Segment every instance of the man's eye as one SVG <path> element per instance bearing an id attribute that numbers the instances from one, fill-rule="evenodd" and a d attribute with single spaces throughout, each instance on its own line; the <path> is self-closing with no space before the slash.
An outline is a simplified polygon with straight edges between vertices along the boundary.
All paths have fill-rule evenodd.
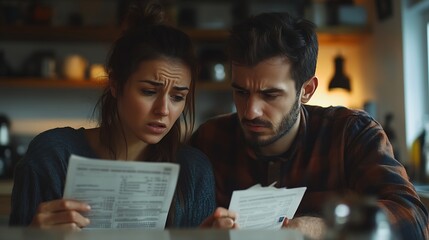
<path id="1" fill-rule="evenodd" d="M 146 96 L 151 96 L 157 93 L 155 92 L 157 91 L 149 90 L 143 89 L 145 90 L 141 90 L 141 93 Z"/>
<path id="2" fill-rule="evenodd" d="M 272 100 L 278 97 L 278 95 L 270 94 L 263 94 L 263 96 L 265 99 Z"/>

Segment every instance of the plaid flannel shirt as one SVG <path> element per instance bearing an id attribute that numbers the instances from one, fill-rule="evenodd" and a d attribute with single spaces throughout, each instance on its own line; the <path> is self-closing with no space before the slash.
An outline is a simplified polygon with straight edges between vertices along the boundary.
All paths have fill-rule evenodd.
<path id="1" fill-rule="evenodd" d="M 301 120 L 297 136 L 288 151 L 278 156 L 266 157 L 257 155 L 246 143 L 236 114 L 230 114 L 214 118 L 201 125 L 191 138 L 190 143 L 204 152 L 209 158 L 213 165 L 216 182 L 216 196 L 218 205 L 227 208 L 234 190 L 242 190 L 257 184 L 268 185 L 277 180 L 277 187 L 308 187 L 295 216 L 301 215 L 322 216 L 323 205 L 334 195 L 352 193 L 375 196 L 380 207 L 385 210 L 391 221 L 392 226 L 401 234 L 403 239 L 428 239 L 428 212 L 418 196 L 402 164 L 394 159 L 392 148 L 387 136 L 379 123 L 362 111 L 349 109 L 341 107 L 331 107 L 327 108 L 305 105 L 301 108 Z"/>

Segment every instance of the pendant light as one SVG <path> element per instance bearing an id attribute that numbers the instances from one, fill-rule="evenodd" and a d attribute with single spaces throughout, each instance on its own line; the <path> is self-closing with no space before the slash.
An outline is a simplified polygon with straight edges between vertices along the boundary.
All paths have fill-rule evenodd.
<path id="1" fill-rule="evenodd" d="M 328 90 L 333 90 L 334 88 L 338 88 L 343 89 L 349 92 L 351 91 L 350 81 L 349 77 L 345 74 L 344 69 L 344 56 L 343 58 L 340 54 L 335 57 L 334 61 L 335 65 L 335 73 L 329 84 Z"/>

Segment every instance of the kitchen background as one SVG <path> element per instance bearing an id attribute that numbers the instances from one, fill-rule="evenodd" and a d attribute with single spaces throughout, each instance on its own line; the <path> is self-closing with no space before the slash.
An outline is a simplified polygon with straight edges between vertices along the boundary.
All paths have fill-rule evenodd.
<path id="1" fill-rule="evenodd" d="M 428 96 L 427 23 L 429 19 L 429 1 L 395 0 L 248 0 L 222 1 L 208 0 L 164 0 L 170 15 L 177 25 L 189 33 L 196 43 L 201 62 L 202 71 L 197 87 L 196 105 L 197 109 L 197 125 L 213 115 L 234 111 L 228 76 L 228 69 L 223 50 L 224 43 L 231 25 L 247 16 L 267 11 L 289 11 L 295 15 L 307 18 L 317 24 L 320 47 L 317 71 L 319 86 L 310 104 L 326 106 L 333 105 L 342 105 L 366 110 L 388 129 L 398 158 L 406 164 L 413 175 L 413 143 L 422 134 L 429 111 Z M 127 0 L 0 0 L 0 112 L 10 120 L 9 130 L 14 153 L 12 161 L 16 161 L 24 152 L 28 143 L 34 135 L 50 128 L 63 126 L 90 127 L 95 125 L 94 107 L 102 89 L 102 67 L 111 44 L 119 33 L 117 26 Z M 343 58 L 343 73 L 349 78 L 351 90 L 337 89 L 329 90 L 328 86 L 335 72 L 334 59 L 339 56 Z M 10 177 L 12 173 L 4 172 L 11 162 L 2 167 L 0 163 L 0 176 Z"/>

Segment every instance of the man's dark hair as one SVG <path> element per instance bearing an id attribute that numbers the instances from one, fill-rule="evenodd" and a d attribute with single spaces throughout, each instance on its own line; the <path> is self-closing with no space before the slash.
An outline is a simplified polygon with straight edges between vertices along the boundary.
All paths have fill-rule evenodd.
<path id="1" fill-rule="evenodd" d="M 274 57 L 286 57 L 291 63 L 291 73 L 292 77 L 295 81 L 297 89 L 301 88 L 302 84 L 310 78 L 315 75 L 318 51 L 318 45 L 317 36 L 315 30 L 316 25 L 307 20 L 303 19 L 295 18 L 287 13 L 263 13 L 249 18 L 243 22 L 234 26 L 231 32 L 228 44 L 228 50 L 230 61 L 234 64 L 249 66 L 254 66 L 264 60 Z"/>

